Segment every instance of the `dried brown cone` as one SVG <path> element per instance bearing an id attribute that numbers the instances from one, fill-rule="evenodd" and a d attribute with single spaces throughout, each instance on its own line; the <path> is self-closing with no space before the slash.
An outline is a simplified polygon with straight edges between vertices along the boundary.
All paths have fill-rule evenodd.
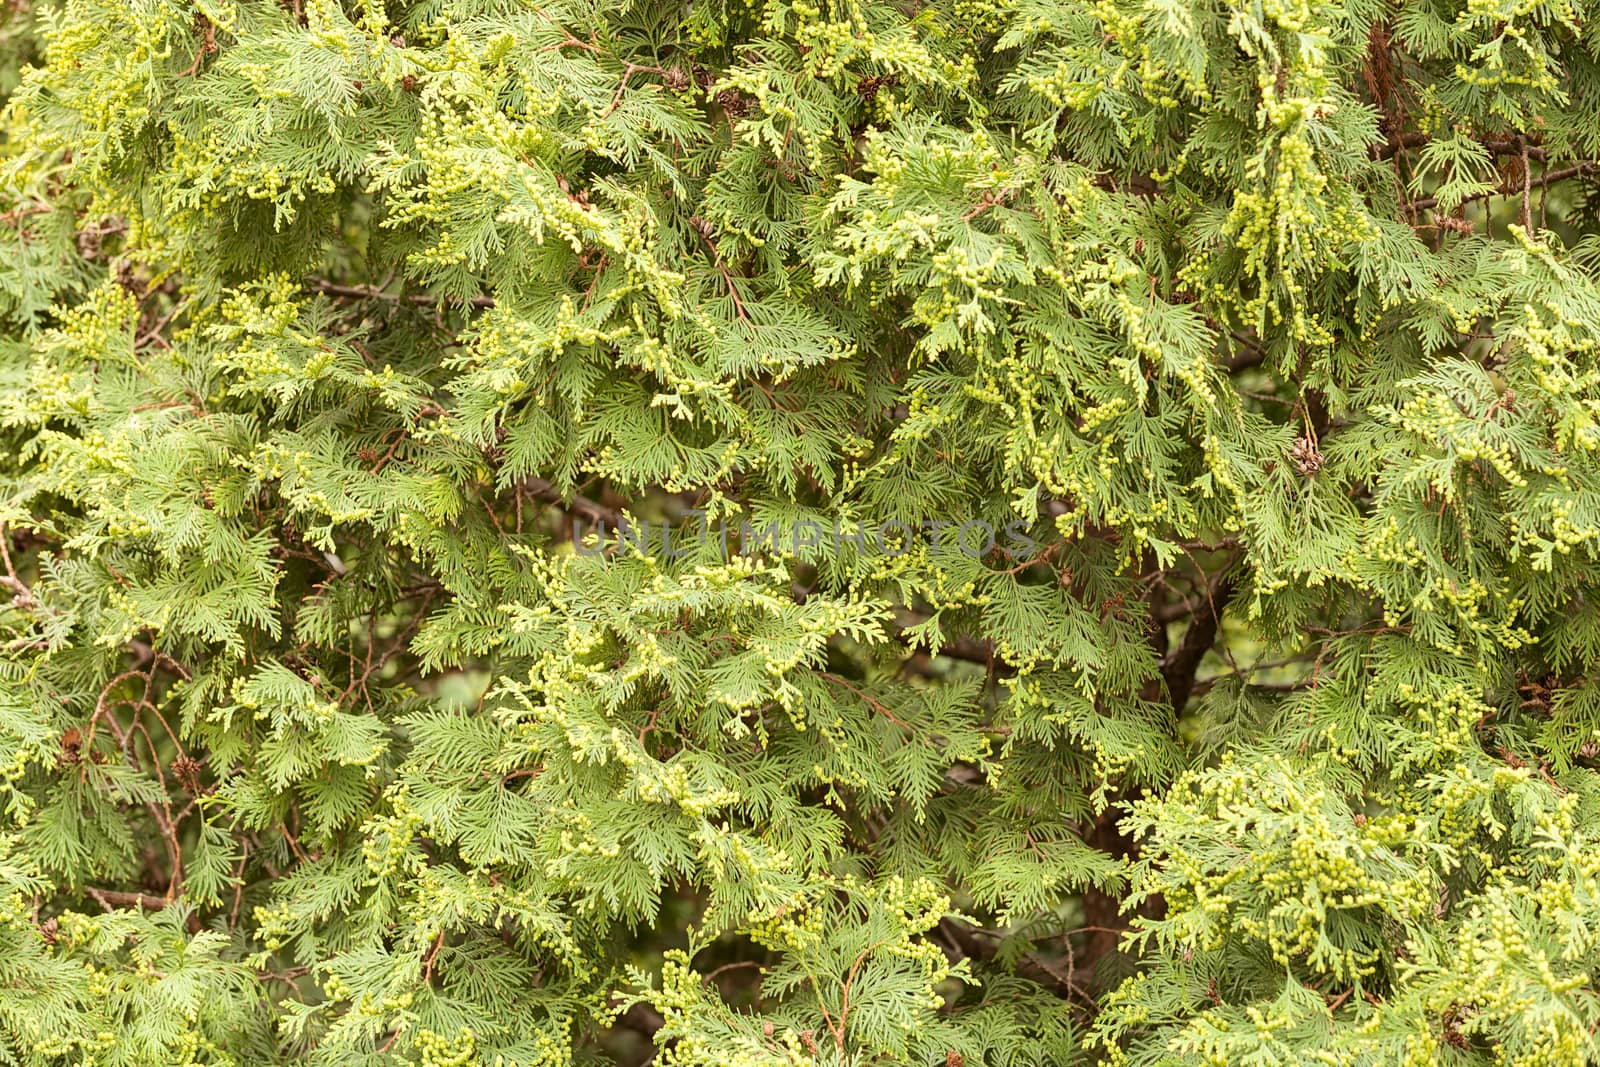
<path id="1" fill-rule="evenodd" d="M 1308 436 L 1302 436 L 1296 440 L 1289 453 L 1289 458 L 1301 476 L 1312 477 L 1324 467 L 1325 457 L 1320 451 L 1315 440 Z"/>
<path id="2" fill-rule="evenodd" d="M 198 790 L 198 777 L 201 767 L 200 762 L 185 753 L 177 757 L 172 764 L 172 770 L 188 792 L 194 795 Z"/>
<path id="3" fill-rule="evenodd" d="M 727 89 L 718 93 L 715 98 L 717 105 L 732 119 L 738 119 L 744 117 L 751 109 L 753 101 L 735 89 Z"/>
<path id="4" fill-rule="evenodd" d="M 1517 689 L 1523 709 L 1535 709 L 1541 712 L 1550 712 L 1552 705 L 1553 690 L 1560 684 L 1553 676 L 1547 676 L 1542 679 L 1535 679 L 1525 673 L 1519 675 Z"/>
<path id="5" fill-rule="evenodd" d="M 57 765 L 64 767 L 78 764 L 82 758 L 82 739 L 80 730 L 76 727 L 70 727 L 63 733 L 57 758 Z"/>
<path id="6" fill-rule="evenodd" d="M 899 80 L 893 75 L 886 76 L 869 76 L 862 79 L 858 86 L 857 91 L 859 98 L 865 103 L 871 103 L 882 89 L 895 87 Z"/>

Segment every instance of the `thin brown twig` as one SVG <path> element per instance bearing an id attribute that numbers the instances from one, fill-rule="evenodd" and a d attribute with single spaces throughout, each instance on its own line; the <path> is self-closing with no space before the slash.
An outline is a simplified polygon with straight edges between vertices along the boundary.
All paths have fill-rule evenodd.
<path id="1" fill-rule="evenodd" d="M 191 77 L 197 73 L 206 57 L 216 53 L 217 49 L 215 41 L 216 28 L 214 24 L 202 16 L 205 22 L 202 43 L 192 65 L 179 76 L 184 77 Z"/>
<path id="2" fill-rule="evenodd" d="M 187 302 L 183 300 L 177 300 L 171 309 L 148 329 L 142 332 L 136 339 L 134 345 L 136 349 L 151 341 L 156 341 L 165 345 L 165 341 L 160 336 L 162 332 L 187 306 Z"/>
<path id="3" fill-rule="evenodd" d="M 28 607 L 37 603 L 30 588 L 19 576 L 15 568 L 9 549 L 9 535 L 4 522 L 0 522 L 0 559 L 6 572 L 0 582 L 10 587 L 15 593 L 14 601 L 21 607 Z"/>
<path id="4" fill-rule="evenodd" d="M 132 725 L 144 739 L 152 760 L 152 764 L 161 792 L 159 808 L 152 804 L 149 809 L 156 822 L 167 852 L 171 867 L 166 894 L 168 900 L 176 899 L 182 888 L 184 877 L 183 859 L 175 822 L 172 815 L 169 790 L 153 740 L 142 722 L 136 715 Z"/>
<path id="5" fill-rule="evenodd" d="M 690 227 L 704 244 L 712 259 L 714 265 L 721 275 L 728 290 L 738 320 L 747 324 L 751 321 L 744 304 L 737 290 L 733 274 L 729 269 L 712 239 L 713 227 L 698 215 L 690 219 Z"/>
<path id="6" fill-rule="evenodd" d="M 423 961 L 422 981 L 425 985 L 431 983 L 435 961 L 444 943 L 445 937 L 444 931 L 440 931 Z"/>
<path id="7" fill-rule="evenodd" d="M 241 842 L 241 854 L 234 873 L 235 891 L 233 904 L 229 914 L 228 927 L 230 931 L 236 929 L 241 908 L 245 882 L 243 875 L 250 849 L 250 839 Z"/>
<path id="8" fill-rule="evenodd" d="M 631 79 L 635 74 L 644 73 L 654 73 L 664 77 L 668 76 L 668 72 L 662 68 L 654 66 L 636 64 L 630 61 L 624 61 L 624 71 L 616 91 L 610 103 L 601 116 L 602 119 L 609 117 L 620 104 Z"/>
<path id="9" fill-rule="evenodd" d="M 765 965 L 761 961 L 749 960 L 741 960 L 728 963 L 718 966 L 703 976 L 702 981 L 710 984 L 720 975 L 734 970 L 750 968 L 761 968 Z"/>
<path id="10" fill-rule="evenodd" d="M 555 51 L 565 48 L 570 47 L 597 53 L 601 51 L 596 44 L 580 40 L 564 27 L 560 27 L 565 38 L 561 41 L 542 47 L 539 51 Z M 551 21 L 542 11 L 538 13 Z"/>
<path id="11" fill-rule="evenodd" d="M 850 691 L 887 718 L 893 723 L 905 729 L 912 729 L 908 724 L 899 718 L 885 705 L 858 687 L 838 675 L 826 672 L 818 672 L 818 676 Z"/>

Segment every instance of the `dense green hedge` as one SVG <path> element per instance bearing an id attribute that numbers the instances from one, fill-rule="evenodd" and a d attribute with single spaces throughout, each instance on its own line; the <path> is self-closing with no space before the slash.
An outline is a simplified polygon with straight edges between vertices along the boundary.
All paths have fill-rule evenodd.
<path id="1" fill-rule="evenodd" d="M 1600 286 L 1594 163 L 1600 156 L 1600 9 L 1583 0 L 428 0 L 8 0 L 0 21 L 0 962 L 0 1065 L 678 1064 L 711 1067 L 1085 1067 L 1600 1064 Z"/>

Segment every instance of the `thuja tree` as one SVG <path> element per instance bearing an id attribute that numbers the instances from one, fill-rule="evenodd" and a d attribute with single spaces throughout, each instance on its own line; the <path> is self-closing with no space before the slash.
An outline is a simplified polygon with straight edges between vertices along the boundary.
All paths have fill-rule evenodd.
<path id="1" fill-rule="evenodd" d="M 9 0 L 0 25 L 0 989 L 0 1062 L 22 1065 L 674 1064 L 731 1067 L 1574 1064 L 1599 1062 L 1600 1007 L 1600 244 L 1591 168 L 1600 148 L 1600 41 L 1587 0 L 673 0 Z"/>

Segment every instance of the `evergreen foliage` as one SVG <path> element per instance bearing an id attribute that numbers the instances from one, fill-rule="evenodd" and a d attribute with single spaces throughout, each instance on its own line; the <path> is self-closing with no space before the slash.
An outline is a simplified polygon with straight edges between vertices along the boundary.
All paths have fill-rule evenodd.
<path id="1" fill-rule="evenodd" d="M 1582 1066 L 1600 1051 L 1600 7 L 1575 0 L 7 0 L 0 25 L 0 1063 L 30 1067 L 676 1064 L 734 1067 Z"/>

